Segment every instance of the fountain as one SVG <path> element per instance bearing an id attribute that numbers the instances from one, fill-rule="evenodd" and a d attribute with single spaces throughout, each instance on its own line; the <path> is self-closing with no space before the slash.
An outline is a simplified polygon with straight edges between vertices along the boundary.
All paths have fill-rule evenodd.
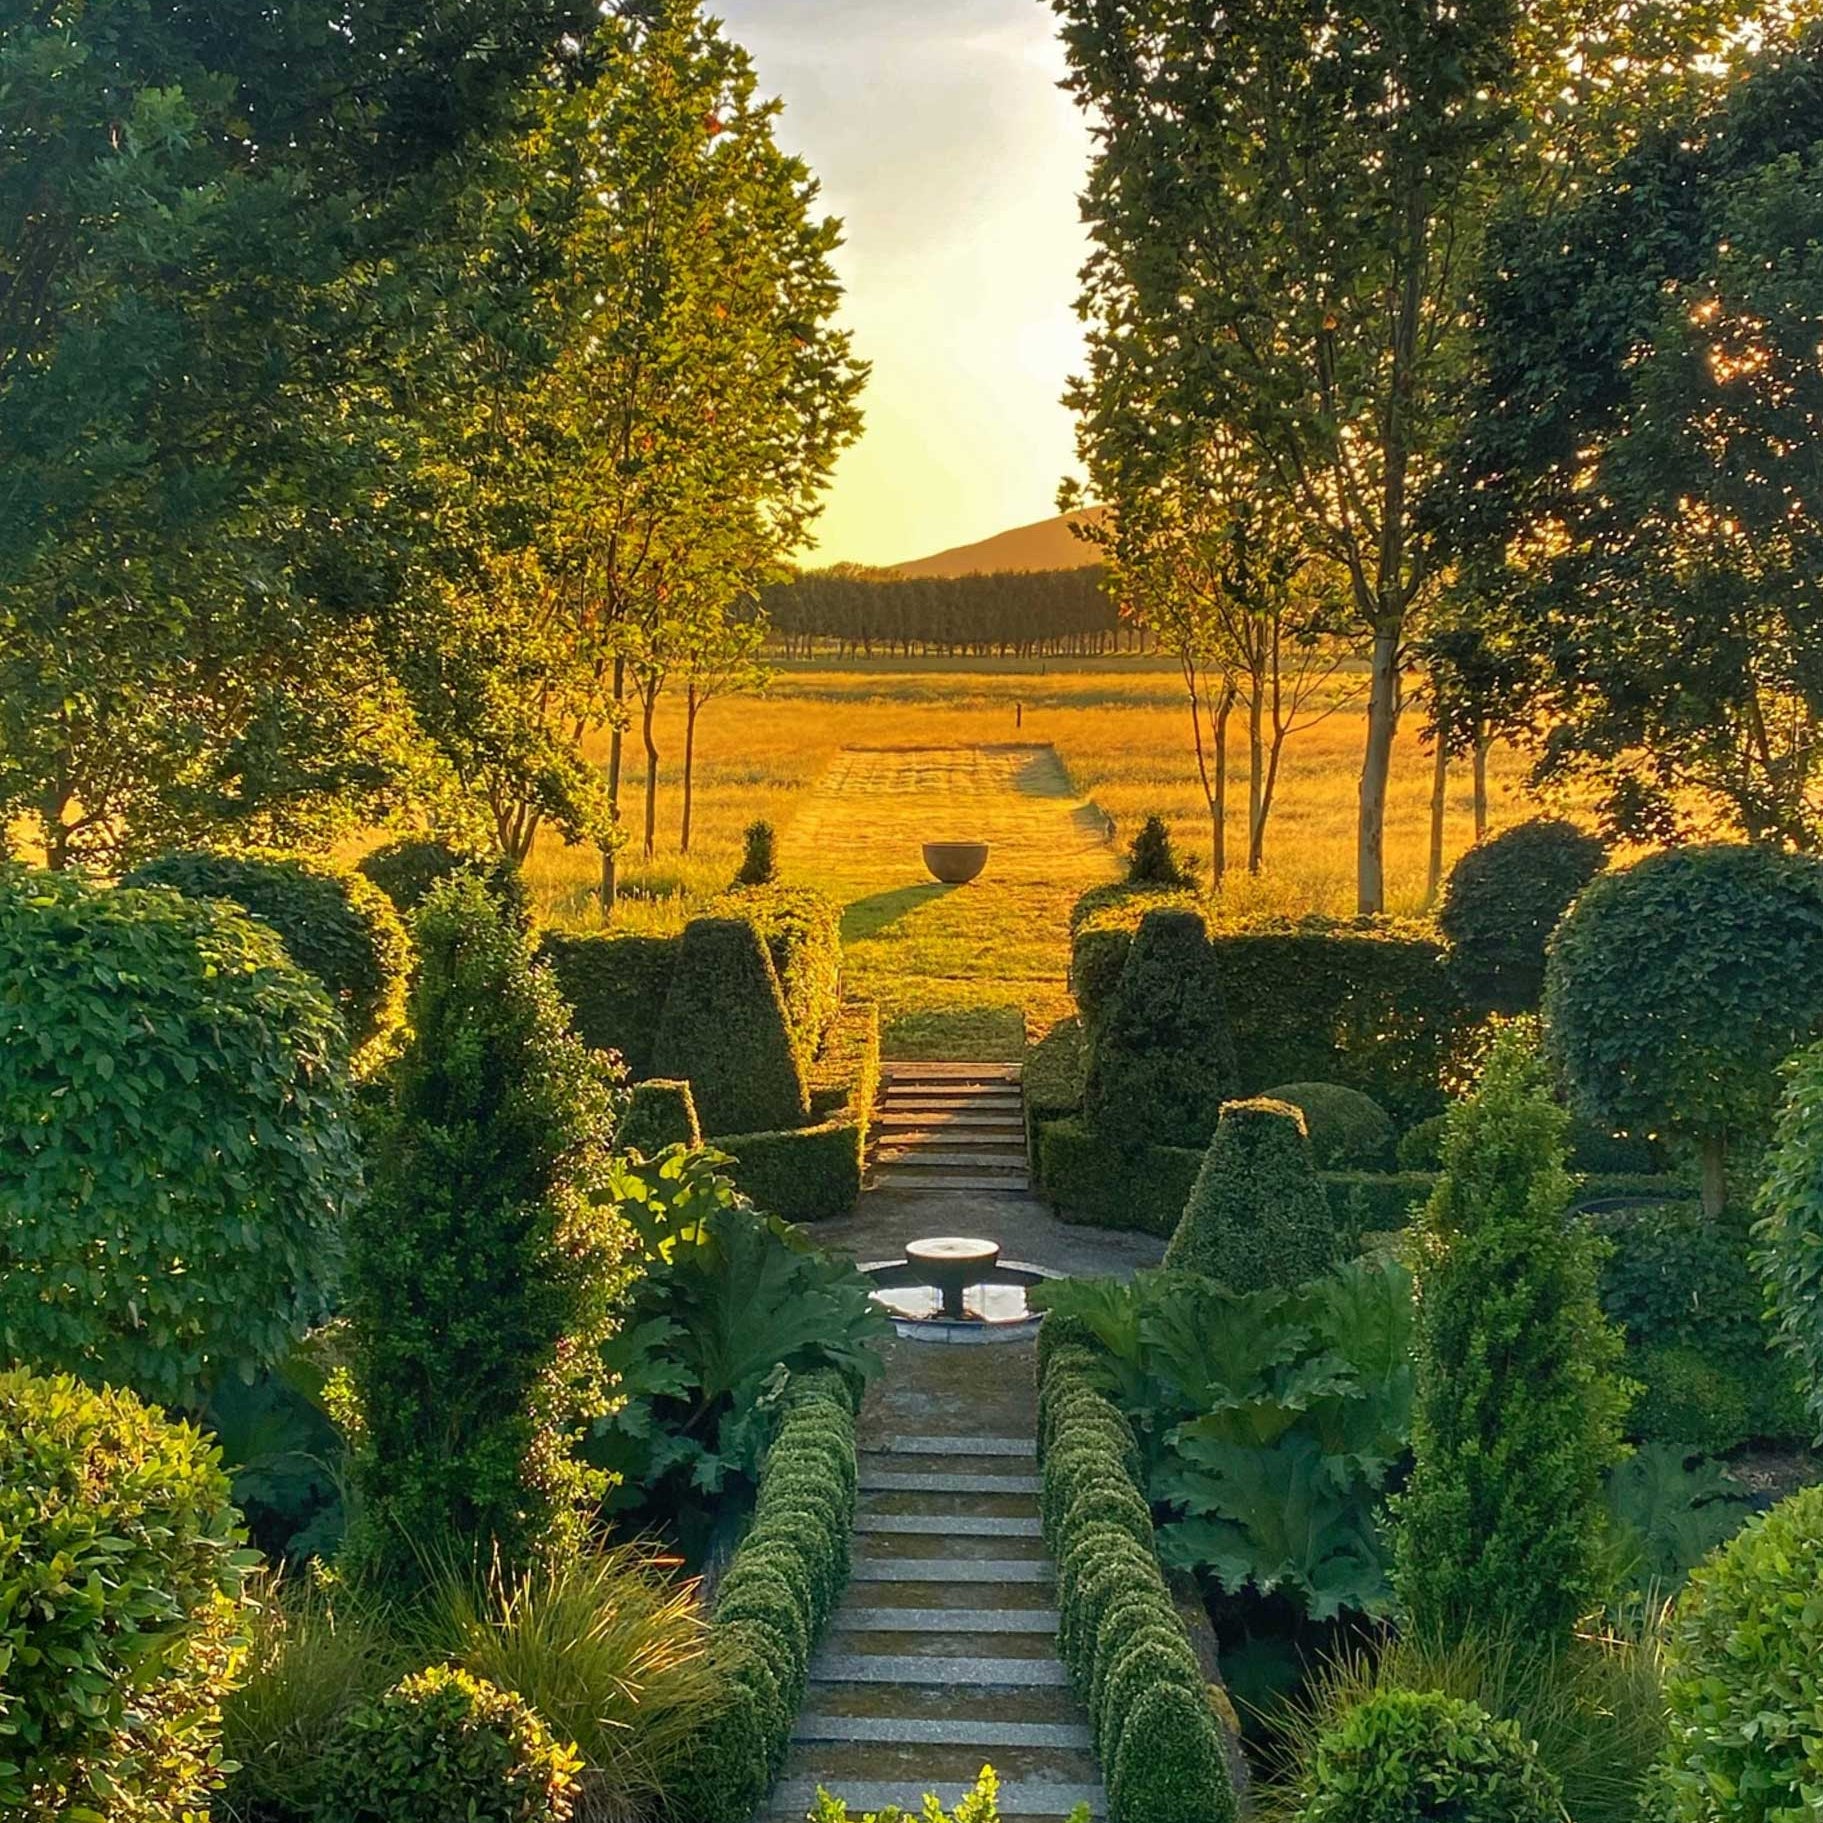
<path id="1" fill-rule="evenodd" d="M 1027 1263 L 1002 1260 L 999 1242 L 963 1236 L 938 1236 L 908 1242 L 901 1260 L 864 1264 L 860 1269 L 875 1283 L 874 1298 L 887 1309 L 899 1334 L 913 1339 L 953 1342 L 1018 1341 L 1035 1335 L 1040 1317 L 1029 1308 L 1024 1291 L 1057 1274 Z"/>

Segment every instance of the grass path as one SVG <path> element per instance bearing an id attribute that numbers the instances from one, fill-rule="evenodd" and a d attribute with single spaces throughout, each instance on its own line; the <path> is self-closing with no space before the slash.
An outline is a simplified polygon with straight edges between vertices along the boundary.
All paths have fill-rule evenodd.
<path id="1" fill-rule="evenodd" d="M 1023 1039 L 1025 1012 L 1046 1022 L 1067 1012 L 1067 911 L 1081 890 L 1115 876 L 1116 859 L 1102 811 L 1074 791 L 1062 761 L 1048 743 L 880 749 L 842 748 L 780 834 L 784 876 L 821 887 L 845 905 L 843 934 L 851 985 L 881 1002 L 889 1056 L 1017 1059 Z M 977 881 L 956 889 L 934 884 L 922 864 L 921 847 L 926 840 L 986 840 L 993 848 L 987 869 Z"/>

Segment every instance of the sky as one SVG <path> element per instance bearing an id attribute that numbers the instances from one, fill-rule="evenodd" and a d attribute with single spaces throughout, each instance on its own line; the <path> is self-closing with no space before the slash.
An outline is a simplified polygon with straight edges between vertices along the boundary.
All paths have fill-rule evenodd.
<path id="1" fill-rule="evenodd" d="M 1074 469 L 1071 422 L 1059 394 L 1080 363 L 1081 331 L 1071 307 L 1087 246 L 1075 206 L 1089 157 L 1086 130 L 1070 98 L 1055 87 L 1065 67 L 1044 0 L 710 0 L 733 36 L 753 53 L 762 86 L 786 102 L 778 137 L 821 177 L 826 210 L 845 219 L 847 240 L 836 261 L 847 290 L 844 320 L 873 371 L 864 401 L 867 429 L 836 470 L 812 560 L 887 563 L 912 559 L 1050 516 L 1059 480 Z"/>

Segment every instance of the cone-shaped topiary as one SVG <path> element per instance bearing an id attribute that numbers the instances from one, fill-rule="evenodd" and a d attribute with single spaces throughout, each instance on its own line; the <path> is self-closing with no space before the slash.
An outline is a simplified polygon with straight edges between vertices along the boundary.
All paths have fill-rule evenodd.
<path id="1" fill-rule="evenodd" d="M 1165 1265 L 1201 1273 L 1238 1292 L 1296 1286 L 1323 1273 L 1334 1263 L 1338 1249 L 1335 1224 L 1299 1110 L 1286 1102 L 1258 1099 L 1228 1103 L 1165 1256 Z"/>
<path id="2" fill-rule="evenodd" d="M 651 1159 L 672 1145 L 699 1146 L 702 1136 L 689 1081 L 677 1081 L 654 1078 L 633 1086 L 630 1105 L 616 1133 L 616 1147 L 621 1150 L 634 1150 Z"/>
<path id="3" fill-rule="evenodd" d="M 775 831 L 769 821 L 761 819 L 747 825 L 743 838 L 743 858 L 734 880 L 735 887 L 752 887 L 770 884 L 778 878 Z"/>
<path id="4" fill-rule="evenodd" d="M 1165 818 L 1155 813 L 1146 817 L 1128 849 L 1127 884 L 1191 889 L 1196 883 L 1196 869 L 1190 859 L 1177 855 Z"/>
<path id="5" fill-rule="evenodd" d="M 1147 912 L 1132 940 L 1113 998 L 1093 1031 L 1085 1088 L 1085 1114 L 1099 1131 L 1131 1145 L 1201 1146 L 1213 1135 L 1223 1100 L 1236 1088 L 1237 1065 L 1216 958 L 1200 915 L 1184 908 Z"/>

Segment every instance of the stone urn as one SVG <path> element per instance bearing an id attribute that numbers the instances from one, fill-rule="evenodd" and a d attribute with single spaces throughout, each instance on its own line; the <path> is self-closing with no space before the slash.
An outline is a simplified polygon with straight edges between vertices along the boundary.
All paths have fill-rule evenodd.
<path id="1" fill-rule="evenodd" d="M 949 885 L 965 884 L 975 879 L 985 867 L 990 852 L 988 844 L 973 842 L 937 842 L 923 844 L 923 859 L 928 870 L 938 882 Z"/>

